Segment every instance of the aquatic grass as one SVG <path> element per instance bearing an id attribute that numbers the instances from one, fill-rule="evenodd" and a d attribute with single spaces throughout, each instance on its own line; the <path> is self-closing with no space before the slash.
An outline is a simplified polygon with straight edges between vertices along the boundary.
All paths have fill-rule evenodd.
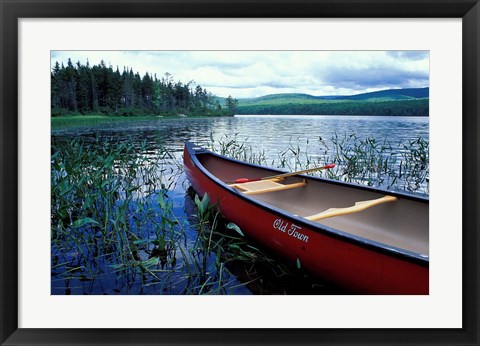
<path id="1" fill-rule="evenodd" d="M 146 142 L 135 145 L 128 141 L 118 142 L 110 140 L 103 141 L 97 138 L 93 140 L 52 141 L 51 174 L 52 203 L 51 208 L 51 235 L 52 251 L 51 260 L 52 290 L 54 294 L 91 294 L 95 292 L 105 294 L 229 294 L 233 292 L 247 293 L 245 287 L 227 267 L 233 261 L 256 262 L 261 258 L 261 251 L 252 256 L 252 250 L 238 232 L 229 230 L 215 207 L 210 206 L 207 194 L 201 199 L 189 192 L 194 211 L 188 219 L 180 219 L 175 213 L 171 194 L 183 171 L 173 155 L 162 148 L 151 149 Z M 196 235 L 193 240 L 186 234 L 193 230 Z"/>
<path id="2" fill-rule="evenodd" d="M 162 247 L 166 251 L 171 250 L 164 243 L 163 235 L 158 231 L 158 225 L 165 224 L 165 217 L 153 198 L 161 191 L 160 196 L 164 193 L 166 187 L 172 185 L 172 181 L 163 168 L 169 164 L 162 148 L 153 156 L 137 154 L 146 151 L 146 143 L 141 143 L 139 148 L 128 142 L 124 143 L 107 141 L 100 143 L 92 143 L 76 140 L 65 143 L 52 142 L 52 211 L 51 216 L 52 264 L 58 271 L 52 272 L 52 276 L 65 277 L 73 263 L 83 264 L 77 277 L 97 278 L 107 272 L 111 273 L 120 272 L 114 279 L 125 283 L 135 281 L 139 274 L 143 279 L 146 274 L 157 280 L 151 269 L 159 263 L 161 256 L 152 255 L 143 242 Z"/>
<path id="3" fill-rule="evenodd" d="M 385 139 L 379 141 L 371 137 L 359 138 L 353 134 L 341 136 L 335 135 L 331 141 L 333 145 L 333 153 L 330 157 L 332 161 L 338 165 L 332 172 L 333 178 L 347 182 L 351 182 L 403 192 L 428 195 L 429 155 L 428 157 L 429 145 L 427 140 L 420 138 L 403 143 L 392 143 Z"/>
<path id="4" fill-rule="evenodd" d="M 259 150 L 253 143 L 249 142 L 248 137 L 242 140 L 238 139 L 238 133 L 234 133 L 233 135 L 228 135 L 224 134 L 220 139 L 216 140 L 213 138 L 213 134 L 210 134 L 210 140 L 206 146 L 210 149 L 224 156 L 243 161 L 261 165 L 266 163 L 267 157 L 264 150 Z"/>
<path id="5" fill-rule="evenodd" d="M 252 292 L 264 294 L 281 293 L 275 285 L 265 289 L 265 282 L 281 281 L 284 276 L 288 276 L 292 282 L 298 282 L 299 276 L 313 280 L 307 274 L 292 266 L 287 265 L 272 254 L 267 253 L 259 248 L 252 245 L 252 240 L 247 238 L 238 226 L 225 219 L 219 212 L 219 206 L 209 204 L 209 197 L 207 193 L 201 199 L 190 187 L 188 191 L 194 204 L 197 213 L 192 216 L 196 221 L 191 222 L 199 229 L 194 249 L 203 253 L 205 259 L 205 254 L 212 260 L 199 263 L 199 273 L 192 282 L 196 284 L 189 288 L 191 294 L 231 294 L 240 288 L 247 287 Z M 240 278 L 241 283 L 239 284 L 235 277 Z"/>
<path id="6" fill-rule="evenodd" d="M 360 138 L 353 134 L 346 134 L 340 135 L 336 133 L 329 140 L 319 137 L 315 139 L 303 138 L 290 138 L 289 143 L 286 147 L 276 149 L 276 158 L 271 159 L 272 152 L 268 156 L 264 149 L 260 150 L 246 139 L 240 141 L 235 134 L 231 136 L 225 135 L 209 146 L 222 155 L 247 162 L 291 171 L 295 171 L 322 166 L 329 163 L 335 163 L 336 168 L 314 172 L 308 174 L 322 177 L 396 191 L 422 195 L 429 195 L 429 142 L 421 137 L 404 143 L 393 143 L 386 139 L 379 140 L 372 137 Z M 315 145 L 311 145 L 314 140 Z"/>

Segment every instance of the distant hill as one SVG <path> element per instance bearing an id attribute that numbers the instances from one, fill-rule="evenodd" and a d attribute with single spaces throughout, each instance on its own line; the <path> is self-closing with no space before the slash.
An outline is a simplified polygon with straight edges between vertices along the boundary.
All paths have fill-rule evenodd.
<path id="1" fill-rule="evenodd" d="M 428 116 L 429 112 L 429 87 L 425 88 L 392 89 L 346 96 L 316 96 L 305 94 L 295 93 L 283 94 L 273 94 L 255 98 L 243 99 L 239 99 L 237 114 L 296 114 L 319 115 L 401 115 Z"/>
<path id="2" fill-rule="evenodd" d="M 239 99 L 239 104 L 250 104 L 268 101 L 286 101 L 290 102 L 293 100 L 374 100 L 376 101 L 381 100 L 385 101 L 392 100 L 405 100 L 412 99 L 429 98 L 429 87 L 424 88 L 393 89 L 350 95 L 315 96 L 307 94 L 297 93 L 272 94 L 254 98 Z"/>
<path id="3" fill-rule="evenodd" d="M 295 99 L 312 100 L 316 100 L 322 98 L 320 97 L 307 94 L 295 93 L 284 93 L 282 94 L 272 94 L 259 97 L 255 98 L 244 99 L 240 99 L 240 102 L 244 101 L 249 102 L 254 102 L 269 101 L 282 99 L 289 100 Z"/>
<path id="4" fill-rule="evenodd" d="M 343 100 L 341 99 L 350 100 L 405 100 L 412 99 L 429 98 L 429 88 L 427 87 L 425 88 L 419 88 L 397 89 L 391 89 L 373 92 L 359 94 L 347 96 L 321 96 L 318 98 L 324 99 Z"/>

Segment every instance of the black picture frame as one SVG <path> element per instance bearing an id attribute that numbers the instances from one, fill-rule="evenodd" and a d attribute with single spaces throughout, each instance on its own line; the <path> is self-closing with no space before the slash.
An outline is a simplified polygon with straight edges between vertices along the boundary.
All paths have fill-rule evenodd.
<path id="1" fill-rule="evenodd" d="M 148 345 L 185 344 L 208 345 L 273 344 L 277 345 L 324 344 L 420 344 L 479 345 L 479 284 L 478 190 L 479 160 L 479 116 L 480 6 L 477 0 L 278 0 L 124 0 L 120 1 L 58 0 L 0 0 L 1 22 L 1 100 L 0 131 L 1 135 L 0 186 L 0 244 L 1 248 L 0 267 L 1 274 L 0 293 L 0 345 Z M 462 161 L 463 241 L 463 327 L 458 329 L 214 329 L 214 320 L 210 329 L 18 329 L 18 239 L 18 101 L 18 18 L 69 18 L 83 17 L 98 18 L 200 17 L 295 18 L 319 17 L 330 18 L 377 18 L 381 17 L 422 18 L 462 18 L 463 90 L 462 140 L 463 152 Z"/>

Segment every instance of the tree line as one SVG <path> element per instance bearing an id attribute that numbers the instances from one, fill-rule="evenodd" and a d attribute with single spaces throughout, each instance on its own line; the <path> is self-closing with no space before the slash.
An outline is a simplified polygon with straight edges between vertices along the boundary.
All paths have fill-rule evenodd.
<path id="1" fill-rule="evenodd" d="M 132 69 L 124 67 L 121 73 L 118 67 L 107 66 L 103 61 L 97 65 L 90 66 L 89 61 L 83 66 L 79 61 L 74 65 L 69 58 L 66 66 L 56 62 L 52 69 L 51 76 L 51 110 L 52 116 L 56 116 L 76 114 L 98 114 L 128 116 L 143 115 L 183 115 L 232 116 L 235 112 L 239 101 L 229 96 L 222 105 L 214 95 L 193 81 L 186 83 L 175 81 L 172 75 L 167 73 L 160 79 L 146 72 L 142 77 L 138 72 L 134 73 Z"/>
<path id="2" fill-rule="evenodd" d="M 289 115 L 370 115 L 397 116 L 429 116 L 429 99 L 419 99 L 417 100 L 379 101 L 333 101 L 303 104 L 294 102 L 286 104 L 247 104 L 243 105 L 240 103 L 237 110 L 237 114 L 266 114 Z"/>

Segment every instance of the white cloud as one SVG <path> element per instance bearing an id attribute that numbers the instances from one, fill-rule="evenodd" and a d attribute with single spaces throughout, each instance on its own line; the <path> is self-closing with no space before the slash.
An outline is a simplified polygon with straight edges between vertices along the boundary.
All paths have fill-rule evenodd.
<path id="1" fill-rule="evenodd" d="M 167 72 L 173 75 L 174 79 L 186 83 L 193 80 L 213 93 L 222 96 L 231 95 L 236 98 L 260 96 L 271 93 L 283 93 L 288 92 L 309 93 L 315 95 L 344 95 L 390 88 L 419 87 L 429 86 L 429 52 L 408 51 L 233 51 L 57 51 L 52 53 L 52 64 L 56 61 L 66 63 L 69 56 L 74 64 L 78 61 L 84 64 L 89 60 L 90 65 L 99 64 L 101 60 L 110 65 L 121 70 L 125 67 L 131 68 L 142 75 L 147 72 L 160 78 Z"/>

